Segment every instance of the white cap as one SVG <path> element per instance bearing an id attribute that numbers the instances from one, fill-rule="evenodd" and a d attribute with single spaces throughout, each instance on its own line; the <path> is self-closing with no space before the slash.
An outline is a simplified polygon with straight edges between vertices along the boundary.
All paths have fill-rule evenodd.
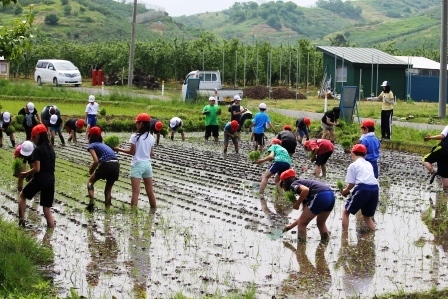
<path id="1" fill-rule="evenodd" d="M 216 98 L 212 96 L 210 96 L 209 99 L 209 101 L 216 101 Z"/>
<path id="2" fill-rule="evenodd" d="M 11 117 L 9 112 L 3 112 L 3 122 L 8 123 L 11 121 Z"/>
<path id="3" fill-rule="evenodd" d="M 54 123 L 55 125 L 58 119 L 58 116 L 56 114 L 52 114 L 54 115 L 51 115 L 50 120 L 50 124 L 54 125 Z"/>
<path id="4" fill-rule="evenodd" d="M 32 102 L 30 102 L 27 104 L 27 108 L 30 113 L 33 113 L 34 111 L 35 106 L 34 105 Z"/>
<path id="5" fill-rule="evenodd" d="M 30 141 L 24 141 L 22 144 L 20 151 L 20 154 L 24 156 L 30 156 L 32 153 L 34 149 L 34 144 Z"/>
<path id="6" fill-rule="evenodd" d="M 91 102 L 95 102 L 95 97 L 92 95 L 90 95 L 88 101 Z"/>
<path id="7" fill-rule="evenodd" d="M 175 127 L 177 123 L 175 119 L 174 118 L 170 120 L 170 127 L 173 128 Z"/>
<path id="8" fill-rule="evenodd" d="M 234 101 L 237 100 L 241 100 L 241 97 L 239 95 L 235 95 L 234 97 Z"/>
<path id="9" fill-rule="evenodd" d="M 260 103 L 259 105 L 259 109 L 267 109 L 267 105 L 264 103 Z"/>
<path id="10" fill-rule="evenodd" d="M 383 87 L 390 85 L 388 81 L 382 81 L 384 82 L 380 85 Z"/>

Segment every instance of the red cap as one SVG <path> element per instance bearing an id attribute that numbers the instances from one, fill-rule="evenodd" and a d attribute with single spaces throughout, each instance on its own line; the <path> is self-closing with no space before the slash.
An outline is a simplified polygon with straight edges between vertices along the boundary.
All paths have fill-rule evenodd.
<path id="1" fill-rule="evenodd" d="M 161 131 L 163 127 L 163 123 L 161 121 L 157 121 L 155 124 L 155 130 L 160 131 Z"/>
<path id="2" fill-rule="evenodd" d="M 135 120 L 137 122 L 149 122 L 150 120 L 150 115 L 146 113 L 142 113 L 138 114 L 138 115 Z"/>
<path id="3" fill-rule="evenodd" d="M 362 121 L 361 126 L 362 127 L 374 127 L 375 125 L 375 124 L 374 120 L 370 119 L 366 119 Z"/>
<path id="4" fill-rule="evenodd" d="M 34 127 L 33 128 L 31 134 L 31 138 L 32 138 L 44 132 L 47 132 L 47 129 L 44 124 L 39 124 Z"/>
<path id="5" fill-rule="evenodd" d="M 284 125 L 283 128 L 283 130 L 287 130 L 292 131 L 292 127 L 289 125 Z"/>
<path id="6" fill-rule="evenodd" d="M 78 129 L 82 129 L 84 127 L 85 123 L 86 122 L 82 119 L 78 119 L 75 123 L 75 124 Z"/>
<path id="7" fill-rule="evenodd" d="M 291 168 L 281 173 L 280 178 L 281 181 L 283 181 L 289 178 L 297 176 L 296 175 L 295 170 Z"/>
<path id="8" fill-rule="evenodd" d="M 238 121 L 234 120 L 230 123 L 230 127 L 232 131 L 237 131 L 239 127 L 239 125 Z"/>
<path id="9" fill-rule="evenodd" d="M 303 122 L 308 126 L 311 124 L 311 122 L 310 118 L 306 117 L 303 119 Z"/>
<path id="10" fill-rule="evenodd" d="M 277 139 L 272 139 L 270 143 L 271 145 L 276 144 L 277 144 L 281 145 L 282 143 L 282 141 L 281 140 L 276 138 Z"/>
<path id="11" fill-rule="evenodd" d="M 367 148 L 362 144 L 355 144 L 352 148 L 351 152 L 355 152 L 362 153 L 366 154 L 367 152 Z"/>
<path id="12" fill-rule="evenodd" d="M 311 143 L 311 140 L 306 140 L 308 141 L 305 141 L 303 145 L 305 149 L 310 147 Z"/>
<path id="13" fill-rule="evenodd" d="M 89 137 L 91 135 L 100 135 L 101 137 L 101 129 L 98 127 L 94 127 L 90 128 L 90 129 L 88 133 Z"/>

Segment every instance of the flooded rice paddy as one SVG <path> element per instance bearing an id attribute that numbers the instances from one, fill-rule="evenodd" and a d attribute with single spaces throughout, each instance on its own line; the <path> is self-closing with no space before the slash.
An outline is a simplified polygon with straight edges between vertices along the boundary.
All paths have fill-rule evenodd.
<path id="1" fill-rule="evenodd" d="M 194 298 L 218 293 L 223 294 L 255 288 L 257 298 L 367 298 L 390 292 L 425 290 L 448 287 L 447 234 L 448 217 L 447 199 L 436 192 L 440 189 L 440 180 L 436 180 L 433 185 L 428 185 L 428 175 L 421 165 L 419 156 L 411 154 L 383 151 L 380 163 L 380 204 L 375 218 L 378 229 L 375 233 L 366 233 L 361 221 L 352 215 L 348 235 L 342 235 L 340 214 L 344 201 L 337 191 L 336 207 L 327 222 L 332 233 L 328 244 L 320 243 L 320 237 L 314 220 L 309 226 L 307 244 L 298 244 L 296 229 L 282 235 L 283 226 L 297 218 L 300 212 L 294 211 L 282 200 L 277 198 L 272 181 L 267 190 L 267 201 L 260 201 L 255 191 L 268 164 L 252 165 L 247 158 L 249 147 L 248 135 L 243 135 L 241 154 L 236 156 L 230 143 L 227 157 L 223 156 L 221 145 L 206 143 L 196 134 L 193 138 L 184 142 L 164 140 L 155 150 L 156 156 L 153 162 L 155 191 L 158 202 L 158 210 L 151 210 L 142 185 L 138 211 L 129 209 L 131 188 L 129 178 L 130 156 L 120 155 L 121 177 L 113 189 L 113 209 L 106 214 L 103 205 L 103 182 L 96 183 L 97 210 L 91 214 L 83 210 L 88 202 L 86 187 L 88 169 L 91 159 L 84 143 L 57 148 L 57 184 L 54 208 L 54 215 L 57 223 L 54 231 L 46 232 L 44 219 L 37 200 L 27 202 L 27 229 L 54 251 L 54 263 L 46 270 L 52 277 L 62 297 L 73 289 L 80 295 L 90 298 L 166 298 L 179 292 Z M 12 176 L 4 175 L 0 194 L 1 216 L 11 222 L 17 222 L 16 181 Z M 323 180 L 336 189 L 336 180 L 343 179 L 351 157 L 338 147 L 328 163 L 328 176 Z M 303 178 L 311 178 L 311 173 L 301 173 L 304 165 L 313 168 L 302 149 L 298 149 L 293 165 Z M 11 173 L 9 161 L 13 150 L 3 148 L 0 153 L 5 163 L 1 163 L 2 173 Z"/>

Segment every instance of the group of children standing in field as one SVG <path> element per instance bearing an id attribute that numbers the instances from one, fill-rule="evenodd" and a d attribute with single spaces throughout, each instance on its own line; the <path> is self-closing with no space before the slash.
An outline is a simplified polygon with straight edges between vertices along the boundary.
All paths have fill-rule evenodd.
<path id="1" fill-rule="evenodd" d="M 323 115 L 321 123 L 323 131 L 322 139 L 310 139 L 309 132 L 311 121 L 308 117 L 300 118 L 296 121 L 294 133 L 291 125 L 285 125 L 282 131 L 277 134 L 266 111 L 268 106 L 262 102 L 259 106 L 259 112 L 252 117 L 252 113 L 240 106 L 241 97 L 235 96 L 234 103 L 229 109 L 231 120 L 224 127 L 224 154 L 231 139 L 235 147 L 235 153 L 239 152 L 238 142 L 241 129 L 248 117 L 252 118 L 250 127 L 253 134 L 254 149 L 263 151 L 265 144 L 265 130 L 270 127 L 277 136 L 270 143 L 267 156 L 254 162 L 256 164 L 272 161 L 271 165 L 262 176 L 259 192 L 264 201 L 264 191 L 270 177 L 274 176 L 274 180 L 278 188 L 285 191 L 292 191 L 298 197 L 292 208 L 298 209 L 303 204 L 303 212 L 297 220 L 284 228 L 286 232 L 297 225 L 300 239 L 306 239 L 306 227 L 311 220 L 317 217 L 317 225 L 323 239 L 327 239 L 329 235 L 325 222 L 334 206 L 334 193 L 330 187 L 321 181 L 304 179 L 299 179 L 292 167 L 292 157 L 298 144 L 303 144 L 303 148 L 310 153 L 311 161 L 315 162 L 314 176 L 326 177 L 327 171 L 326 164 L 334 150 L 334 127 L 338 124 L 339 111 L 337 107 Z M 114 184 L 118 179 L 120 166 L 116 153 L 121 152 L 133 156 L 131 164 L 131 181 L 132 191 L 131 206 L 137 206 L 141 180 L 143 180 L 151 208 L 156 208 L 156 199 L 153 188 L 151 159 L 154 153 L 153 147 L 159 143 L 159 137 L 164 123 L 144 113 L 139 114 L 135 120 L 137 132 L 131 135 L 129 148 L 114 147 L 113 149 L 103 143 L 101 130 L 97 125 L 98 104 L 92 94 L 85 110 L 85 119 L 70 119 L 63 125 L 70 135 L 69 141 L 77 142 L 76 132 L 87 126 L 86 135 L 89 144 L 87 150 L 92 158 L 87 185 L 87 189 L 90 201 L 86 208 L 92 212 L 94 208 L 94 183 L 101 179 L 107 181 L 104 192 L 106 209 L 111 206 L 111 191 Z M 28 171 L 24 170 L 18 174 L 19 208 L 19 223 L 23 226 L 27 199 L 34 197 L 37 192 L 41 192 L 40 203 L 43 208 L 48 227 L 54 227 L 54 221 L 50 209 L 53 203 L 55 179 L 55 154 L 53 149 L 55 134 L 59 135 L 62 145 L 66 143 L 61 133 L 62 123 L 59 109 L 53 105 L 46 106 L 39 116 L 33 103 L 29 103 L 17 113 L 24 116 L 23 124 L 26 134 L 26 141 L 16 148 L 15 157 L 23 157 L 23 163 L 31 166 Z M 366 118 L 361 125 L 362 134 L 359 143 L 353 146 L 351 153 L 352 163 L 348 168 L 344 187 L 340 191 L 343 196 L 349 196 L 342 214 L 342 228 L 347 230 L 349 215 L 361 211 L 368 228 L 373 230 L 376 226 L 373 219 L 378 201 L 378 165 L 380 142 L 375 135 L 375 121 Z M 432 181 L 437 174 L 443 177 L 443 189 L 448 191 L 448 165 L 445 158 L 448 151 L 448 125 L 439 136 L 426 136 L 425 140 L 441 140 L 441 144 L 423 159 L 424 165 L 432 175 Z M 205 140 L 212 136 L 218 141 L 219 132 L 218 117 L 221 113 L 214 97 L 209 97 L 209 104 L 204 107 L 202 113 L 205 117 Z M 10 137 L 12 146 L 16 146 L 13 133 L 7 130 L 11 122 L 11 115 L 7 112 L 3 112 L 0 134 L 0 145 L 3 131 Z M 171 140 L 178 131 L 184 141 L 183 123 L 180 118 L 174 117 L 170 120 Z M 389 84 L 386 80 L 382 85 L 385 90 L 380 96 L 385 101 L 391 101 Z M 391 132 L 382 127 L 382 134 L 387 140 Z M 433 170 L 433 162 L 438 162 L 438 171 Z M 23 189 L 23 182 L 25 178 L 30 181 Z M 386 109 L 389 119 L 392 114 L 391 109 Z"/>

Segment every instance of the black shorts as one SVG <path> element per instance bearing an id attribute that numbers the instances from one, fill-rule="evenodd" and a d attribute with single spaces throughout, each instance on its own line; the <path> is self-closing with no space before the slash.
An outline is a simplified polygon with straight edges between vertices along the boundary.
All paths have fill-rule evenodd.
<path id="1" fill-rule="evenodd" d="M 326 163 L 330 157 L 332 155 L 333 151 L 329 151 L 329 152 L 324 153 L 320 155 L 317 155 L 317 156 L 315 164 L 319 166 L 326 164 Z"/>
<path id="2" fill-rule="evenodd" d="M 435 163 L 437 162 L 437 174 L 443 178 L 448 178 L 448 151 L 444 149 L 439 145 L 435 147 L 434 147 L 431 152 L 423 157 L 422 160 L 424 162 Z"/>
<path id="3" fill-rule="evenodd" d="M 25 186 L 22 192 L 26 199 L 31 199 L 39 192 L 41 192 L 40 199 L 40 205 L 44 207 L 52 207 L 54 199 L 55 187 L 55 177 L 50 175 L 46 176 L 41 176 L 36 179 L 35 177 Z"/>
<path id="4" fill-rule="evenodd" d="M 112 183 L 118 180 L 120 167 L 118 160 L 114 160 L 116 161 L 110 161 L 102 163 L 99 166 L 95 171 L 95 182 L 98 180 L 106 180 L 106 182 L 111 183 Z"/>
<path id="5" fill-rule="evenodd" d="M 219 126 L 217 125 L 208 125 L 210 126 L 205 126 L 205 138 L 212 136 L 216 138 L 219 136 Z"/>
<path id="6" fill-rule="evenodd" d="M 285 148 L 290 155 L 294 154 L 297 146 L 297 142 L 287 141 L 283 142 L 282 142 L 281 146 Z"/>
<path id="7" fill-rule="evenodd" d="M 259 134 L 255 133 L 254 134 L 254 139 L 257 143 L 259 145 L 263 145 L 265 144 L 264 137 L 264 133 Z"/>
<path id="8" fill-rule="evenodd" d="M 3 138 L 3 132 L 8 136 L 10 136 L 11 132 L 9 132 L 8 127 L 9 129 L 9 125 L 7 125 L 5 126 L 4 124 L 3 129 L 5 129 L 5 131 L 0 130 L 0 138 Z"/>

